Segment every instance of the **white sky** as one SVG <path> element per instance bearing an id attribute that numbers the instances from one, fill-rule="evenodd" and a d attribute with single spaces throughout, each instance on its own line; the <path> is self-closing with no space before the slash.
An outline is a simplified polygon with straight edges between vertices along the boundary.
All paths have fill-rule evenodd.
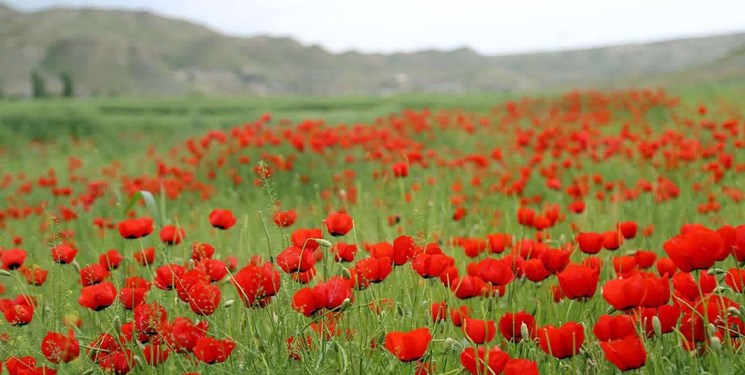
<path id="1" fill-rule="evenodd" d="M 87 6 L 149 10 L 156 13 L 195 21 L 227 34 L 245 36 L 262 34 L 290 36 L 307 44 L 318 44 L 334 52 L 353 49 L 365 52 L 384 52 L 409 51 L 428 48 L 449 49 L 466 46 L 487 54 L 499 54 L 550 49 L 561 49 L 666 39 L 678 37 L 714 34 L 745 30 L 745 0 L 522 0 L 449 0 L 384 0 L 368 1 L 346 0 L 3 0 L 10 6 L 26 10 L 33 10 L 54 6 Z"/>

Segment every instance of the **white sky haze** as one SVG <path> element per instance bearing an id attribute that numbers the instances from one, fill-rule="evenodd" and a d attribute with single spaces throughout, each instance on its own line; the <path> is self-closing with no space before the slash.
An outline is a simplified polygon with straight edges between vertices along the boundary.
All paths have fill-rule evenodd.
<path id="1" fill-rule="evenodd" d="M 363 1 L 345 0 L 4 0 L 5 4 L 24 10 L 36 10 L 54 6 L 92 7 L 143 10 L 200 23 L 226 34 L 242 36 L 262 35 L 290 36 L 306 44 L 318 44 L 334 52 L 350 50 L 385 53 L 433 48 L 442 49 L 469 47 L 486 54 L 505 54 L 538 50 L 578 48 L 632 42 L 641 42 L 681 37 L 745 31 L 745 0 L 676 0 L 536 0 L 486 1 L 464 0 L 453 1 L 391 0 Z"/>

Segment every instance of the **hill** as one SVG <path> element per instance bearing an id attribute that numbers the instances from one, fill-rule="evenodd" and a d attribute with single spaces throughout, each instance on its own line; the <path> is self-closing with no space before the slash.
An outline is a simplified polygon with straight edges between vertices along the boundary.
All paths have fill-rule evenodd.
<path id="1" fill-rule="evenodd" d="M 485 56 L 466 48 L 447 51 L 429 50 L 412 53 L 380 54 L 345 53 L 333 54 L 318 46 L 302 44 L 292 39 L 262 36 L 243 38 L 223 35 L 201 25 L 142 12 L 80 8 L 55 8 L 34 12 L 22 12 L 0 5 L 0 86 L 6 95 L 28 96 L 30 92 L 29 73 L 37 69 L 46 79 L 49 91 L 59 91 L 58 75 L 65 71 L 73 76 L 78 94 L 84 96 L 215 94 L 251 93 L 256 94 L 382 94 L 400 92 L 473 92 L 518 91 L 573 87 L 615 87 L 642 82 L 666 83 L 742 77 L 745 67 L 745 33 L 568 51 L 532 53 L 508 56 Z"/>

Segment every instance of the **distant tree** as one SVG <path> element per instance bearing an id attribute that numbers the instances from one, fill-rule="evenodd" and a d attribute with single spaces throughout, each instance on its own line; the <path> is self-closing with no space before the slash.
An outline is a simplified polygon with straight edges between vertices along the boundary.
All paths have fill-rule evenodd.
<path id="1" fill-rule="evenodd" d="M 72 78 L 70 74 L 66 72 L 60 74 L 60 79 L 62 83 L 62 97 L 66 98 L 70 98 L 74 97 L 74 86 Z"/>
<path id="2" fill-rule="evenodd" d="M 0 82 L 0 99 L 4 99 L 4 95 L 3 86 L 2 82 Z"/>
<path id="3" fill-rule="evenodd" d="M 32 93 L 32 98 L 42 98 L 47 96 L 44 78 L 36 71 L 32 71 L 31 75 Z"/>

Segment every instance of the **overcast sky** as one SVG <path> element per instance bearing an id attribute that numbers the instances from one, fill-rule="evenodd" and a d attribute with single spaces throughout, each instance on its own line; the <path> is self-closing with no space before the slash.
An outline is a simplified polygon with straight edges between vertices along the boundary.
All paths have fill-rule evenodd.
<path id="1" fill-rule="evenodd" d="M 163 15 L 179 17 L 201 23 L 226 34 L 245 36 L 262 34 L 290 36 L 308 44 L 315 43 L 335 52 L 353 49 L 365 52 L 409 51 L 428 48 L 449 49 L 467 46 L 486 54 L 503 54 L 538 50 L 576 48 L 630 42 L 638 42 L 745 30 L 745 0 L 535 0 L 458 0 L 454 1 L 422 0 L 385 0 L 367 1 L 345 0 L 0 0 L 13 7 L 28 10 L 35 10 L 53 6 L 92 6 L 96 7 L 147 10 Z"/>

